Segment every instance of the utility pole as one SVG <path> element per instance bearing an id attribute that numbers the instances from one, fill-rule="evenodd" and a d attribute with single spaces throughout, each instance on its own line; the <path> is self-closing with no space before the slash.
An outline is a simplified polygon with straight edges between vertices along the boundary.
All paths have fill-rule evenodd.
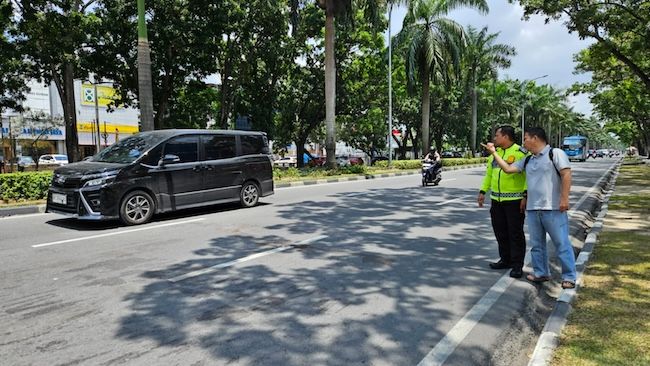
<path id="1" fill-rule="evenodd" d="M 148 40 L 145 16 L 145 4 L 144 0 L 137 0 L 138 12 L 138 43 L 137 50 L 138 54 L 137 58 L 138 62 L 138 87 L 139 91 L 138 95 L 139 99 L 141 131 L 154 131 L 153 106 L 152 81 L 150 51 Z"/>

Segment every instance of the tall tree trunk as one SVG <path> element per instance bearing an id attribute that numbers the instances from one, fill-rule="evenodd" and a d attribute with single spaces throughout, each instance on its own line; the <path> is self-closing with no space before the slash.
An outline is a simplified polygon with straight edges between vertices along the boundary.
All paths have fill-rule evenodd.
<path id="1" fill-rule="evenodd" d="M 141 131 L 154 131 L 153 106 L 152 81 L 150 51 L 148 40 L 145 16 L 145 5 L 144 0 L 138 0 L 137 4 L 138 8 L 138 44 L 137 48 L 138 76 L 138 94 L 140 111 Z"/>
<path id="2" fill-rule="evenodd" d="M 65 144 L 69 162 L 75 162 L 80 160 L 80 155 L 78 137 L 76 114 L 76 109 L 74 89 L 74 65 L 68 62 L 63 65 L 63 84 L 60 92 L 60 96 L 64 111 L 64 115 L 66 135 Z"/>
<path id="3" fill-rule="evenodd" d="M 325 118 L 326 128 L 326 138 L 327 164 L 329 168 L 336 168 L 336 155 L 335 106 L 336 91 L 335 87 L 336 77 L 335 52 L 334 46 L 335 44 L 335 32 L 333 6 L 329 0 L 327 1 L 325 31 L 325 100 L 326 114 Z"/>
<path id="4" fill-rule="evenodd" d="M 475 156 L 476 150 L 477 125 L 477 95 L 476 86 L 472 84 L 472 91 L 471 89 L 472 99 L 472 118 L 471 133 L 471 137 L 470 141 L 471 143 L 471 147 L 472 157 Z"/>
<path id="5" fill-rule="evenodd" d="M 422 101 L 421 114 L 422 118 L 421 123 L 421 132 L 422 154 L 423 158 L 427 153 L 428 155 L 430 145 L 429 142 L 430 135 L 429 130 L 430 102 L 430 86 L 429 73 L 427 69 L 424 74 L 422 80 L 423 85 L 422 92 Z"/>

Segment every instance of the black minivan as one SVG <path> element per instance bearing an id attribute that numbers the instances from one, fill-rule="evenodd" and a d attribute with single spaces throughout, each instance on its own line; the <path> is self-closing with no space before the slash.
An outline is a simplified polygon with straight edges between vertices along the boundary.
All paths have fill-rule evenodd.
<path id="1" fill-rule="evenodd" d="M 154 214 L 186 208 L 236 201 L 244 207 L 256 206 L 260 197 L 274 194 L 272 160 L 266 134 L 259 132 L 224 130 L 158 130 L 135 134 L 112 145 L 85 161 L 66 165 L 55 170 L 48 194 L 46 212 L 61 213 L 81 219 L 97 220 L 118 218 L 128 226 L 149 222 Z"/>

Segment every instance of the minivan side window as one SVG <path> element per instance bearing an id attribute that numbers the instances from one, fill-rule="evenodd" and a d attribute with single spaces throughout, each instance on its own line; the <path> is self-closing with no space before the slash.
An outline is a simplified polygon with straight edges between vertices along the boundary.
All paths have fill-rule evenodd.
<path id="1" fill-rule="evenodd" d="M 203 135 L 201 138 L 204 146 L 205 156 L 205 160 L 212 160 L 232 158 L 236 156 L 236 144 L 234 135 Z"/>
<path id="2" fill-rule="evenodd" d="M 172 139 L 165 144 L 164 155 L 169 155 L 169 154 L 178 156 L 180 159 L 179 163 L 194 162 L 198 161 L 198 143 L 199 141 L 198 136 L 181 136 Z"/>
<path id="3" fill-rule="evenodd" d="M 265 136 L 261 135 L 243 135 L 239 137 L 241 138 L 242 155 L 263 154 L 268 154 L 269 152 L 267 142 Z"/>

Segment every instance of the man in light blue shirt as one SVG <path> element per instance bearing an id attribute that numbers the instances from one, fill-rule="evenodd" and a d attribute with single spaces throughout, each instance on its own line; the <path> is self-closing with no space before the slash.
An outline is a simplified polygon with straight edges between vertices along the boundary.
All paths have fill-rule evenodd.
<path id="1" fill-rule="evenodd" d="M 497 154 L 494 145 L 490 143 L 483 145 L 505 173 L 518 173 L 525 170 L 528 194 L 526 207 L 528 227 L 531 245 L 531 260 L 534 272 L 526 276 L 528 280 L 534 282 L 543 282 L 550 280 L 550 272 L 548 256 L 546 245 L 546 234 L 548 233 L 557 249 L 557 254 L 562 267 L 562 288 L 574 288 L 576 279 L 575 258 L 572 245 L 569 238 L 568 225 L 569 194 L 571 183 L 571 171 L 568 158 L 562 149 L 553 149 L 548 145 L 545 131 L 537 126 L 526 130 L 524 137 L 524 147 L 534 155 L 510 165 Z"/>

